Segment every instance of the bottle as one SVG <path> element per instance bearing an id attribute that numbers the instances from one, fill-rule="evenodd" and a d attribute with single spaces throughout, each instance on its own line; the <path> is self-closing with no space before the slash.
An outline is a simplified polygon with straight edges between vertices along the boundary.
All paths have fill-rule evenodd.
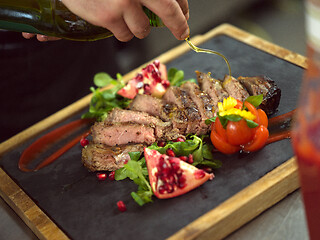
<path id="1" fill-rule="evenodd" d="M 306 26 L 308 67 L 304 74 L 299 99 L 297 113 L 295 117 L 295 123 L 292 132 L 292 143 L 297 159 L 300 182 L 306 216 L 310 240 L 320 240 L 320 230 L 319 226 L 320 218 L 320 104 L 320 16 L 320 0 L 306 0 Z"/>
<path id="2" fill-rule="evenodd" d="M 74 14 L 67 9 L 61 0 L 0 0 L 0 29 L 1 29 L 47 35 L 71 40 L 84 41 L 91 41 L 109 37 L 113 35 L 110 31 L 104 28 L 92 25 Z M 164 26 L 161 19 L 148 9 L 144 7 L 144 10 L 149 19 L 151 26 L 156 27 Z"/>

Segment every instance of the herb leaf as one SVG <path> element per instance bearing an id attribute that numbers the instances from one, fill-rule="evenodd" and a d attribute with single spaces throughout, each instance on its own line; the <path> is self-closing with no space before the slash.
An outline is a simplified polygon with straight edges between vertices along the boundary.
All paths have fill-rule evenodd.
<path id="1" fill-rule="evenodd" d="M 263 94 L 258 95 L 250 96 L 244 100 L 250 103 L 255 107 L 257 107 L 262 103 L 263 99 Z"/>
<path id="2" fill-rule="evenodd" d="M 245 119 L 247 123 L 247 126 L 250 128 L 254 128 L 260 125 L 255 122 L 251 120 Z"/>
<path id="3" fill-rule="evenodd" d="M 175 68 L 170 68 L 168 71 L 168 79 L 170 83 L 171 86 L 181 86 L 184 82 L 189 81 L 197 83 L 195 79 L 191 79 L 185 80 L 184 77 L 184 72 Z"/>

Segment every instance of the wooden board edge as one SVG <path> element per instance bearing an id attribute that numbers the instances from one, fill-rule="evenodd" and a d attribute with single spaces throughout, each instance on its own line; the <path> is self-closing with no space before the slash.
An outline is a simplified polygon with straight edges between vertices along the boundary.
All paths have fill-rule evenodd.
<path id="1" fill-rule="evenodd" d="M 281 165 L 235 195 L 224 202 L 220 205 L 189 224 L 167 239 L 170 240 L 178 240 L 182 239 L 186 240 L 205 239 L 215 240 L 222 239 L 275 204 L 298 188 L 299 188 L 299 183 L 296 159 L 293 157 Z"/>
<path id="2" fill-rule="evenodd" d="M 17 214 L 25 223 L 35 234 L 39 239 L 58 239 L 65 240 L 69 239 L 67 235 L 42 211 L 22 189 L 0 168 L 0 195 L 6 202 Z"/>

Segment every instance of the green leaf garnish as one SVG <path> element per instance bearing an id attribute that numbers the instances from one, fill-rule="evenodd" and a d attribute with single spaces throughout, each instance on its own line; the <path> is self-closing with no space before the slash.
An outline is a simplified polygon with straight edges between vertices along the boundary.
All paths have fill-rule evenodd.
<path id="1" fill-rule="evenodd" d="M 171 86 L 180 86 L 185 82 L 189 81 L 191 82 L 195 82 L 196 84 L 196 80 L 194 79 L 187 79 L 189 80 L 184 79 L 184 72 L 182 70 L 178 70 L 175 68 L 170 68 L 168 71 L 168 81 L 169 81 Z"/>
<path id="2" fill-rule="evenodd" d="M 224 118 L 229 121 L 237 122 L 241 120 L 243 118 L 241 116 L 233 114 L 229 115 L 227 115 L 222 118 Z"/>
<path id="3" fill-rule="evenodd" d="M 255 107 L 257 107 L 262 103 L 263 99 L 263 94 L 258 95 L 250 96 L 244 100 L 250 103 Z"/>
<path id="4" fill-rule="evenodd" d="M 247 126 L 250 128 L 254 128 L 260 125 L 255 122 L 251 120 L 245 119 L 247 123 Z"/>
<path id="5" fill-rule="evenodd" d="M 215 117 L 208 119 L 205 120 L 205 124 L 209 125 L 209 123 L 210 125 L 213 121 L 214 123 L 217 117 L 216 115 Z"/>

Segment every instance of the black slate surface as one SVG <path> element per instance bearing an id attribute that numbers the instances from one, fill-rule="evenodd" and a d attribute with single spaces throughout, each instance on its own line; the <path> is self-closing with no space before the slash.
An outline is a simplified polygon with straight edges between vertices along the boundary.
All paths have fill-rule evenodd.
<path id="1" fill-rule="evenodd" d="M 99 183 L 94 173 L 89 173 L 81 164 L 81 149 L 80 144 L 73 148 L 51 165 L 37 172 L 31 173 L 20 172 L 16 166 L 21 153 L 34 139 L 2 157 L 0 162 L 1 166 L 60 228 L 72 239 L 165 239 L 174 233 L 260 178 L 293 156 L 290 140 L 285 140 L 268 145 L 260 151 L 252 154 L 241 156 L 236 155 L 229 157 L 219 155 L 215 156 L 223 161 L 223 167 L 215 172 L 215 179 L 189 193 L 177 198 L 166 200 L 159 200 L 155 198 L 153 203 L 140 207 L 131 199 L 130 192 L 136 190 L 136 185 L 128 181 L 112 182 L 108 180 Z M 248 76 L 265 75 L 273 79 L 282 90 L 282 95 L 279 110 L 275 115 L 283 114 L 295 108 L 303 69 L 285 61 L 226 36 L 220 35 L 200 46 L 218 51 L 224 54 L 230 62 L 233 76 Z M 193 52 L 189 52 L 167 64 L 168 68 L 173 67 L 184 70 L 186 78 L 195 78 L 195 70 L 206 72 L 212 72 L 212 77 L 221 78 L 227 73 L 227 68 L 221 57 Z M 117 200 L 125 201 L 128 210 L 123 213 L 119 212 L 116 205 Z"/>

